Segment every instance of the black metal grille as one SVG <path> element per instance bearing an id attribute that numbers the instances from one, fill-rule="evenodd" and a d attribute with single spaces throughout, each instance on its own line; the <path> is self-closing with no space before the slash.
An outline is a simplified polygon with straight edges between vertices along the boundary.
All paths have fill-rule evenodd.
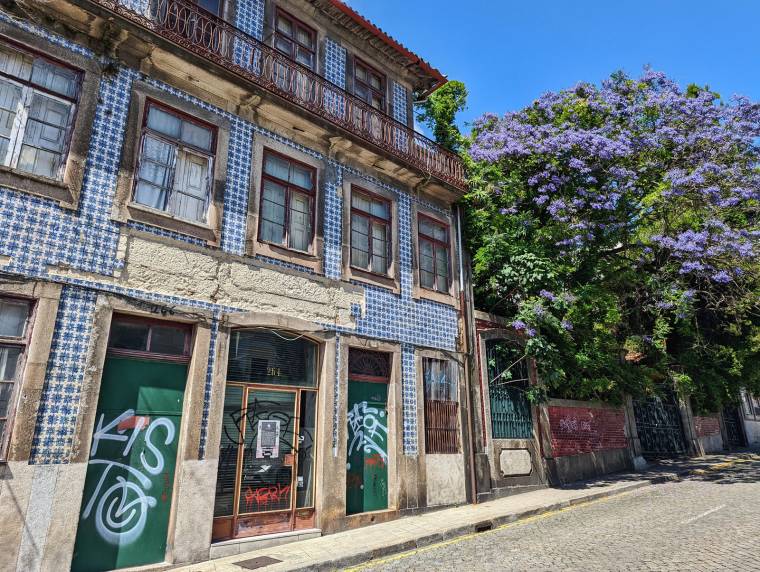
<path id="1" fill-rule="evenodd" d="M 635 400 L 633 404 L 637 430 L 642 449 L 643 456 L 651 457 L 664 457 L 680 455 L 686 453 L 686 445 L 682 427 L 680 411 L 674 395 L 668 392 L 662 397 L 652 397 Z"/>

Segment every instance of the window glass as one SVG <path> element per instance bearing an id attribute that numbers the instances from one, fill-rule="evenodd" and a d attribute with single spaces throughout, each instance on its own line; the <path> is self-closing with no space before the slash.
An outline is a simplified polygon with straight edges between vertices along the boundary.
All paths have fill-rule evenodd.
<path id="1" fill-rule="evenodd" d="M 233 381 L 278 385 L 316 387 L 316 344 L 295 334 L 261 329 L 263 330 L 240 330 L 232 332 L 227 379 Z"/>
<path id="2" fill-rule="evenodd" d="M 110 334 L 109 347 L 119 349 L 142 351 L 147 351 L 149 331 L 149 325 L 146 323 L 132 322 L 113 322 Z"/>
<path id="3" fill-rule="evenodd" d="M 270 152 L 265 152 L 263 161 L 262 192 L 260 203 L 260 223 L 259 240 L 282 245 L 295 250 L 308 251 L 311 246 L 313 235 L 313 195 L 315 176 L 315 170 L 309 167 Z"/>
<path id="4" fill-rule="evenodd" d="M 18 302 L 5 299 L 0 299 L 0 336 L 7 337 L 15 337 L 20 338 L 24 336 L 29 310 L 29 305 L 24 302 Z"/>
<path id="5" fill-rule="evenodd" d="M 0 44 L 0 71 L 16 79 L 0 79 L 0 164 L 28 173 L 51 179 L 60 179 L 62 175 L 61 168 L 65 162 L 74 113 L 75 101 L 79 87 L 80 73 L 31 54 L 26 54 L 10 46 Z M 47 90 L 55 95 L 40 90 L 40 88 Z"/>
<path id="6" fill-rule="evenodd" d="M 170 326 L 152 325 L 150 344 L 150 351 L 156 353 L 171 355 L 184 355 L 186 351 L 185 344 L 187 333 L 185 329 Z"/>
<path id="7" fill-rule="evenodd" d="M 300 23 L 296 19 L 279 9 L 276 16 L 274 44 L 275 48 L 282 52 L 292 59 L 308 67 L 313 69 L 316 57 L 316 32 L 310 28 Z"/>
<path id="8" fill-rule="evenodd" d="M 423 358 L 423 379 L 426 399 L 444 401 L 458 401 L 457 392 L 457 378 L 455 365 L 452 361 L 427 358 Z"/>
<path id="9" fill-rule="evenodd" d="M 375 71 L 368 65 L 358 60 L 355 60 L 354 69 L 354 94 L 364 101 L 381 110 L 385 110 L 385 77 L 380 73 Z"/>
<path id="10" fill-rule="evenodd" d="M 156 209 L 166 211 L 182 219 L 198 222 L 206 221 L 213 177 L 214 142 L 215 130 L 207 126 L 198 124 L 148 102 L 146 126 L 143 132 L 134 196 L 134 202 Z M 186 144 L 196 148 L 191 150 Z"/>
<path id="11" fill-rule="evenodd" d="M 0 381 L 12 381 L 15 379 L 18 361 L 23 349 L 19 346 L 0 346 Z"/>
<path id="12" fill-rule="evenodd" d="M 352 190 L 351 201 L 352 206 L 351 227 L 351 265 L 376 273 L 387 274 L 389 268 L 390 244 L 390 202 L 365 193 L 358 190 Z"/>

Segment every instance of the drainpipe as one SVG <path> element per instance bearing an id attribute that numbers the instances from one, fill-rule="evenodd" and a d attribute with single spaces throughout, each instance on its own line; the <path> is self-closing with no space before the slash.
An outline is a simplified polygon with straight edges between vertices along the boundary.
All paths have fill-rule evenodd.
<path id="1" fill-rule="evenodd" d="M 471 314 L 472 306 L 472 300 L 468 297 L 469 288 L 466 289 L 463 259 L 463 250 L 461 229 L 462 225 L 461 205 L 456 205 L 457 237 L 457 256 L 460 280 L 459 284 L 460 290 L 459 295 L 464 327 L 464 344 L 466 392 L 468 417 L 468 429 L 467 434 L 469 457 L 471 500 L 472 504 L 478 504 L 478 498 L 475 465 L 476 456 L 474 446 L 474 438 L 475 426 L 471 384 L 472 348 L 471 337 L 474 333 L 474 321 Z"/>

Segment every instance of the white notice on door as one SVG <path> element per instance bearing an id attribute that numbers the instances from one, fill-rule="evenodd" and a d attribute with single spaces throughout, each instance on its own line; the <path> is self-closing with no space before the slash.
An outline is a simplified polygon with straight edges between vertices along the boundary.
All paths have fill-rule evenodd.
<path id="1" fill-rule="evenodd" d="M 277 458 L 279 454 L 280 420 L 258 420 L 258 429 L 256 455 L 256 459 L 269 458 Z"/>

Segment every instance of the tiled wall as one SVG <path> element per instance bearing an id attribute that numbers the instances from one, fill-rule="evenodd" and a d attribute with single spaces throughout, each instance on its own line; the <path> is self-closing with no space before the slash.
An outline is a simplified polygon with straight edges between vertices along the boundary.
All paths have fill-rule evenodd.
<path id="1" fill-rule="evenodd" d="M 61 208 L 55 202 L 0 187 L 0 254 L 11 257 L 11 263 L 3 270 L 65 283 L 34 441 L 32 463 L 68 463 L 75 428 L 94 303 L 98 290 L 157 303 L 196 308 L 213 313 L 211 347 L 199 454 L 205 456 L 208 415 L 218 322 L 221 313 L 239 310 L 219 306 L 203 300 L 169 296 L 123 287 L 95 279 L 69 279 L 48 275 L 48 265 L 61 265 L 89 273 L 111 276 L 124 265 L 117 252 L 118 239 L 125 226 L 197 245 L 199 240 L 141 223 L 120 224 L 110 219 L 125 131 L 132 82 L 138 78 L 229 120 L 231 125 L 223 214 L 221 248 L 231 254 L 244 255 L 253 138 L 267 137 L 324 161 L 326 172 L 324 225 L 324 275 L 335 280 L 342 276 L 342 179 L 345 171 L 392 191 L 398 199 L 401 284 L 401 295 L 378 287 L 366 287 L 364 312 L 356 308 L 356 329 L 323 324 L 333 330 L 403 343 L 404 449 L 407 454 L 417 453 L 414 346 L 455 350 L 457 335 L 457 314 L 453 307 L 412 298 L 412 201 L 418 200 L 401 190 L 389 187 L 372 178 L 258 126 L 132 70 L 122 68 L 116 73 L 103 76 L 79 208 L 76 212 Z M 238 24 L 256 36 L 263 23 L 262 0 L 242 0 Z M 95 54 L 26 23 L 24 28 L 93 58 Z M 343 68 L 336 64 L 336 80 L 345 68 L 345 52 L 336 44 L 337 59 L 343 58 Z M 269 259 L 265 261 L 308 272 L 299 266 Z M 14 22 L 0 11 L 0 20 Z M 337 431 L 338 411 L 333 421 Z"/>

